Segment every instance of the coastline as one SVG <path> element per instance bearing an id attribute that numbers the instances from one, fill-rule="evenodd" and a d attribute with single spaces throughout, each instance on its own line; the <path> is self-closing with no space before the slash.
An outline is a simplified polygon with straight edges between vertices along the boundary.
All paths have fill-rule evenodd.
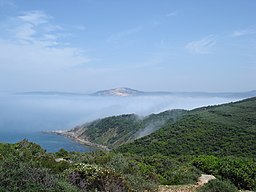
<path id="1" fill-rule="evenodd" d="M 106 146 L 95 143 L 93 143 L 87 140 L 81 139 L 78 137 L 79 136 L 75 134 L 75 133 L 64 130 L 55 130 L 51 131 L 45 131 L 42 133 L 50 134 L 54 134 L 59 135 L 70 138 L 71 139 L 78 143 L 88 146 L 93 147 L 104 150 L 109 151 L 111 150 Z"/>

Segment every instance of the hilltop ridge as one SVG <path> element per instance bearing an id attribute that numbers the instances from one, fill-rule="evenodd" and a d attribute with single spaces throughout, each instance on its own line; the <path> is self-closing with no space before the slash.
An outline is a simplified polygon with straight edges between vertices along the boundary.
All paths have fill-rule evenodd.
<path id="1" fill-rule="evenodd" d="M 95 93 L 94 93 L 91 95 L 98 96 L 118 96 L 123 97 L 139 95 L 143 93 L 144 92 L 133 89 L 125 87 L 121 87 L 117 88 L 106 90 L 99 91 Z"/>

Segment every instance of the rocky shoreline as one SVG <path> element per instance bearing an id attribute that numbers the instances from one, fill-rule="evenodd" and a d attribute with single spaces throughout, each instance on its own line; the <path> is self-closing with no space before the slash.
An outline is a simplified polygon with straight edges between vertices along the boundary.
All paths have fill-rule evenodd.
<path id="1" fill-rule="evenodd" d="M 104 150 L 109 151 L 110 149 L 106 146 L 95 143 L 90 142 L 90 141 L 79 138 L 78 135 L 77 135 L 73 132 L 68 131 L 64 130 L 54 130 L 52 131 L 44 131 L 44 133 L 51 134 L 55 134 L 67 137 L 73 140 L 78 143 L 88 146 L 93 147 Z"/>

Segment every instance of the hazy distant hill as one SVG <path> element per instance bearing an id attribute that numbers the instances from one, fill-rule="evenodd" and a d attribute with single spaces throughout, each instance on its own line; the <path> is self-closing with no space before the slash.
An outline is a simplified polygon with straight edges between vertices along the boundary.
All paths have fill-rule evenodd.
<path id="1" fill-rule="evenodd" d="M 132 96 L 166 96 L 187 97 L 213 97 L 232 98 L 247 98 L 256 96 L 256 91 L 242 92 L 166 92 L 156 91 L 148 92 L 136 90 L 130 88 L 120 87 L 122 88 L 117 88 L 106 90 L 99 91 L 92 94 L 90 95 L 95 96 L 117 96 L 121 97 Z"/>
<path id="2" fill-rule="evenodd" d="M 136 96 L 166 96 L 185 97 L 205 97 L 203 98 L 211 97 L 232 98 L 239 98 L 243 99 L 244 98 L 248 98 L 256 96 L 256 90 L 252 91 L 244 92 L 171 92 L 155 91 L 149 92 L 141 91 L 129 88 L 121 87 L 120 88 L 116 88 L 107 90 L 98 91 L 92 94 L 78 93 L 69 92 L 47 91 L 41 91 L 19 92 L 14 94 L 17 95 L 26 95 L 57 96 L 115 96 L 119 97 Z"/>
<path id="3" fill-rule="evenodd" d="M 169 156 L 170 155 L 207 155 L 226 156 L 231 155 L 256 157 L 256 97 L 237 102 L 217 106 L 205 107 L 189 111 L 188 113 L 175 123 L 167 123 L 159 130 L 147 136 L 137 140 L 129 144 L 121 146 L 118 150 L 124 152 L 135 153 L 141 155 L 153 155 L 158 153 Z"/>
<path id="4" fill-rule="evenodd" d="M 111 89 L 107 90 L 99 91 L 91 95 L 98 96 L 119 96 L 123 97 L 128 96 L 135 96 L 144 94 L 144 92 L 128 88 L 122 87 L 120 88 Z"/>

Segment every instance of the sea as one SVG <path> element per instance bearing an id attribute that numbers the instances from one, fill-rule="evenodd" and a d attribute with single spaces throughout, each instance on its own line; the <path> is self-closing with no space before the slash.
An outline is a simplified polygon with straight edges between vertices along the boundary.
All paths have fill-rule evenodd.
<path id="1" fill-rule="evenodd" d="M 169 95 L 164 95 L 124 97 L 116 97 L 77 95 L 52 95 L 24 94 L 0 93 L 0 142 L 5 143 L 15 143 L 25 139 L 38 144 L 49 152 L 55 152 L 63 148 L 68 151 L 87 152 L 95 151 L 95 149 L 78 143 L 71 139 L 63 136 L 45 133 L 45 131 L 60 130 L 68 130 L 74 128 L 75 126 L 101 118 L 115 115 L 135 113 L 142 117 L 154 113 L 158 113 L 166 110 L 175 109 L 191 109 L 204 106 L 221 104 L 239 100 L 242 98 L 200 97 L 180 97 Z"/>

